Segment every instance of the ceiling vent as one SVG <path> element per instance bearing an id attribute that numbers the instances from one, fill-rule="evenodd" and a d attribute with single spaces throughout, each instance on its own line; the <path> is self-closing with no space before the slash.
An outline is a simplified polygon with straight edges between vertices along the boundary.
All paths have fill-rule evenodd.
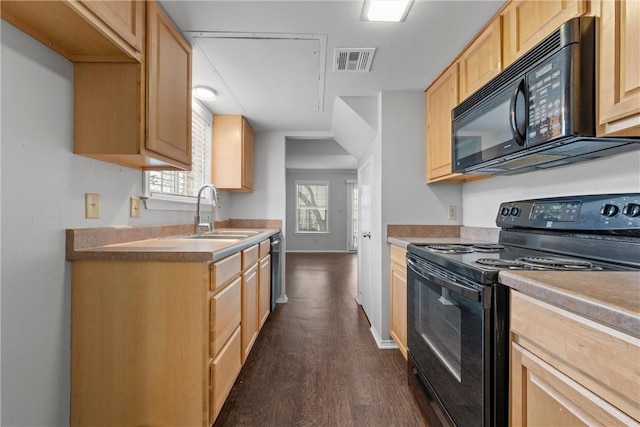
<path id="1" fill-rule="evenodd" d="M 340 48 L 336 48 L 334 52 L 334 71 L 359 72 L 370 72 L 371 66 L 376 48 L 364 48 L 360 49 Z"/>

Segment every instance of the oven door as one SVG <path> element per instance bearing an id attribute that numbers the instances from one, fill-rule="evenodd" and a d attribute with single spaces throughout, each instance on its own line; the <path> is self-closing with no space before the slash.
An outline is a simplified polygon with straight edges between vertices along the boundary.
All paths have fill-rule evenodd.
<path id="1" fill-rule="evenodd" d="M 491 287 L 477 284 L 457 275 L 453 274 L 409 254 L 407 258 L 408 270 L 408 345 L 414 377 L 408 380 L 419 383 L 425 394 L 417 397 L 429 400 L 421 405 L 432 425 L 437 420 L 444 425 L 469 426 L 486 426 L 490 425 L 491 319 Z"/>

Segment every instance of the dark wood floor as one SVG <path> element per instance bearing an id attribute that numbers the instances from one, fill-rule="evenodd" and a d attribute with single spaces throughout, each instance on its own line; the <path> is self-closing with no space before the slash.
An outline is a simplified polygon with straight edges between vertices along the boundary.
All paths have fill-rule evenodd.
<path id="1" fill-rule="evenodd" d="M 369 330 L 370 326 L 366 317 L 355 301 L 357 281 L 356 255 L 347 253 L 288 253 L 287 258 L 286 285 L 288 304 L 279 304 L 266 322 L 214 426 L 421 426 L 425 424 L 406 383 L 406 362 L 398 350 L 379 350 Z"/>

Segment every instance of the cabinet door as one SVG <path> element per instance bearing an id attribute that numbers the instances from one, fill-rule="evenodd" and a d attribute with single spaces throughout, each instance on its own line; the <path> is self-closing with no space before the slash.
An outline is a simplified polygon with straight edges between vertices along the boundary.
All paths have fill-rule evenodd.
<path id="1" fill-rule="evenodd" d="M 213 361 L 211 366 L 210 381 L 210 403 L 209 418 L 210 424 L 214 422 L 223 406 L 228 395 L 242 367 L 241 358 L 241 339 L 240 327 L 237 327 L 228 341 Z"/>
<path id="2" fill-rule="evenodd" d="M 604 126 L 604 130 L 598 133 L 606 135 L 640 136 L 640 2 L 625 0 L 616 1 L 610 0 L 602 0 L 601 5 L 600 35 L 599 88 L 599 123 Z"/>
<path id="3" fill-rule="evenodd" d="M 254 161 L 254 132 L 245 118 L 240 115 L 214 115 L 212 154 L 212 182 L 219 189 L 230 191 L 248 192 L 253 191 Z"/>
<path id="4" fill-rule="evenodd" d="M 239 277 L 228 286 L 212 297 L 210 304 L 210 326 L 211 332 L 210 357 L 215 357 L 241 322 L 241 298 L 242 279 Z"/>
<path id="5" fill-rule="evenodd" d="M 136 52 L 142 52 L 144 40 L 145 6 L 143 1 L 128 0 L 120 1 L 92 1 L 82 0 L 81 2 L 86 8 L 90 10 L 110 27 L 121 38 L 133 48 Z"/>
<path id="6" fill-rule="evenodd" d="M 271 259 L 270 255 L 268 255 L 260 261 L 259 280 L 259 328 L 261 329 L 270 313 L 271 285 Z"/>
<path id="7" fill-rule="evenodd" d="M 191 47 L 155 1 L 149 1 L 147 12 L 148 29 L 147 38 L 147 74 L 148 82 L 147 123 L 148 127 L 146 145 L 147 149 L 178 162 L 178 166 L 189 169 L 191 164 Z"/>
<path id="8" fill-rule="evenodd" d="M 501 71 L 501 21 L 498 17 L 492 21 L 488 27 L 481 33 L 476 38 L 473 42 L 464 52 L 458 60 L 459 65 L 460 91 L 460 102 L 476 91 Z"/>
<path id="9" fill-rule="evenodd" d="M 407 292 L 406 269 L 393 262 L 391 264 L 391 276 L 390 283 L 391 289 L 390 296 L 391 300 L 390 303 L 391 307 L 390 320 L 390 334 L 398 346 L 404 357 L 407 358 Z"/>
<path id="10" fill-rule="evenodd" d="M 529 0 L 515 0 L 510 3 L 501 14 L 502 18 L 503 36 L 502 44 L 503 68 L 505 68 L 556 29 L 563 23 L 571 18 L 585 14 L 588 9 L 586 0 L 547 0 L 543 1 Z"/>
<path id="11" fill-rule="evenodd" d="M 439 79 L 428 88 L 425 95 L 426 135 L 426 164 L 427 182 L 452 175 L 451 142 L 451 111 L 458 103 L 458 64 L 455 63 L 441 75 Z"/>
<path id="12" fill-rule="evenodd" d="M 518 344 L 512 343 L 511 354 L 511 385 L 510 412 L 511 416 L 510 425 L 519 426 L 586 426 L 601 425 L 605 426 L 622 425 L 637 425 L 636 421 L 626 415 L 616 408 L 548 364 Z"/>
<path id="13" fill-rule="evenodd" d="M 242 363 L 244 364 L 253 345 L 258 334 L 258 266 L 256 263 L 242 275 L 242 320 L 241 324 L 242 328 Z"/>

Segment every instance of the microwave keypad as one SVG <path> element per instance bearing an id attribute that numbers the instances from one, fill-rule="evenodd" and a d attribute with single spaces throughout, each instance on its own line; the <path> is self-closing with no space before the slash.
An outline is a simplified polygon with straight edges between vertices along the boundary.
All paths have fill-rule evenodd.
<path id="1" fill-rule="evenodd" d="M 557 59 L 545 64 L 529 74 L 528 75 L 529 111 L 529 121 L 527 138 L 529 145 L 535 145 L 541 142 L 547 141 L 561 135 L 563 131 L 562 115 L 563 111 L 563 96 L 561 64 Z"/>

